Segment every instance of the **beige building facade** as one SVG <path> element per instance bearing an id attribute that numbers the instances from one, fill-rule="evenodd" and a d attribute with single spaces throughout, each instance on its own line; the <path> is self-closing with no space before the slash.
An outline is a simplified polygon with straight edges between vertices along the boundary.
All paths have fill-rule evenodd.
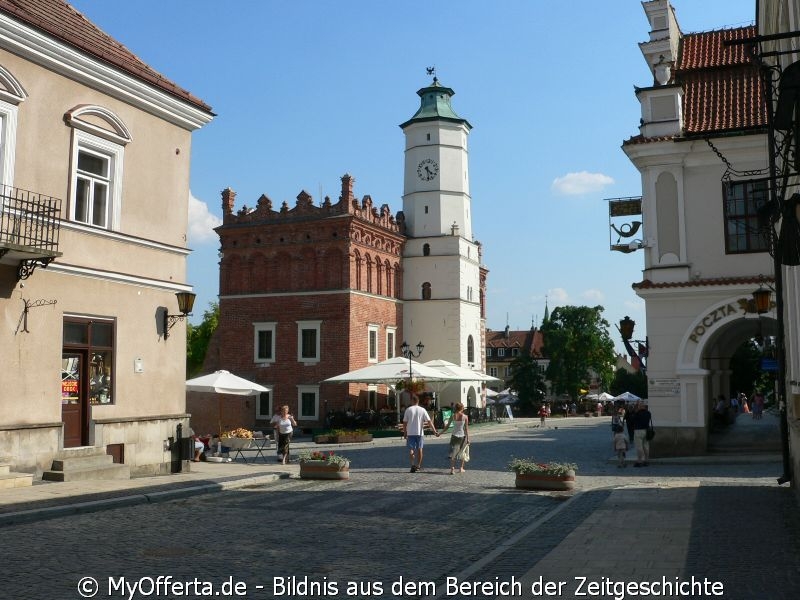
<path id="1" fill-rule="evenodd" d="M 135 474 L 169 472 L 170 454 L 165 445 L 179 424 L 189 427 L 185 406 L 185 346 L 182 322 L 174 323 L 169 339 L 165 335 L 165 315 L 179 313 L 175 293 L 192 289 L 186 278 L 189 177 L 192 132 L 214 118 L 209 106 L 158 74 L 68 6 L 54 0 L 21 9 L 15 3 L 0 1 L 0 129 L 2 192 L 0 239 L 0 357 L 5 373 L 5 393 L 0 396 L 0 461 L 10 464 L 14 470 L 41 473 L 64 448 L 85 446 L 106 447 Z"/>

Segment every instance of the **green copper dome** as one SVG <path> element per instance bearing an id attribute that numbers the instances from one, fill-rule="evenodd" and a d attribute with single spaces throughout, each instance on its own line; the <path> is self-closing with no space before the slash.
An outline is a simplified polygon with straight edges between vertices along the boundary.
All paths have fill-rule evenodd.
<path id="1" fill-rule="evenodd" d="M 460 117 L 453 111 L 450 100 L 454 93 L 452 89 L 441 85 L 435 76 L 430 86 L 420 89 L 417 93 L 421 99 L 421 106 L 412 118 L 400 125 L 402 129 L 413 123 L 426 121 L 443 120 L 461 123 L 465 124 L 468 129 L 472 128 L 468 121 Z"/>

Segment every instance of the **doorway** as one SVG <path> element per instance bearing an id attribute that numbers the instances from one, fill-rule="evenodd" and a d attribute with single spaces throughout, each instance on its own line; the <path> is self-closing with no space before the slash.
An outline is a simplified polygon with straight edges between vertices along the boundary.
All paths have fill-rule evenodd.
<path id="1" fill-rule="evenodd" d="M 63 444 L 65 448 L 82 446 L 88 444 L 89 410 L 87 383 L 85 375 L 87 351 L 62 351 L 61 386 L 62 420 L 63 424 Z"/>

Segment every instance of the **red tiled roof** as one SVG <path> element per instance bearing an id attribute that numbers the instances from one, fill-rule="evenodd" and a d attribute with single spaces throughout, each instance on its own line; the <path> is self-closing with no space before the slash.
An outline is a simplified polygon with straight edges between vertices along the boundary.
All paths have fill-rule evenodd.
<path id="1" fill-rule="evenodd" d="M 535 356 L 540 356 L 543 343 L 543 337 L 541 331 L 537 329 L 515 331 L 509 330 L 506 335 L 506 330 L 496 331 L 486 330 L 486 346 L 492 348 L 517 348 L 531 352 Z"/>
<path id="2" fill-rule="evenodd" d="M 203 110 L 211 112 L 211 107 L 150 67 L 125 47 L 101 30 L 75 9 L 62 0 L 0 0 L 0 12 L 6 13 L 13 18 L 121 70 Z"/>
<path id="3" fill-rule="evenodd" d="M 737 132 L 762 129 L 767 127 L 767 112 L 763 84 L 758 68 L 750 59 L 752 44 L 725 45 L 726 41 L 747 39 L 757 35 L 755 26 L 718 30 L 684 35 L 681 39 L 679 55 L 674 72 L 674 82 L 683 87 L 683 136 Z M 680 136 L 661 136 L 647 137 L 636 135 L 623 142 L 622 146 L 672 140 Z"/>
<path id="4" fill-rule="evenodd" d="M 699 279 L 687 281 L 655 283 L 647 279 L 632 285 L 632 289 L 660 289 L 690 287 L 699 287 L 746 284 L 751 285 L 774 282 L 774 277 L 752 276 L 747 277 L 735 277 L 717 278 Z"/>
<path id="5" fill-rule="evenodd" d="M 766 127 L 767 119 L 762 80 L 758 69 L 750 59 L 752 45 L 724 45 L 726 41 L 746 39 L 756 35 L 755 26 L 722 30 L 683 35 L 674 77 L 684 88 L 683 110 L 685 134 L 720 133 L 728 131 L 738 131 Z"/>

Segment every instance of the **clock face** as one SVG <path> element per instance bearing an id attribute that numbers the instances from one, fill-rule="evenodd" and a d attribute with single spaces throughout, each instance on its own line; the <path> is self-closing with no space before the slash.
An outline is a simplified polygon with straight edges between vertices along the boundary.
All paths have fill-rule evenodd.
<path id="1" fill-rule="evenodd" d="M 417 173 L 419 178 L 424 181 L 429 181 L 435 178 L 439 171 L 439 166 L 433 159 L 423 159 L 418 166 Z"/>

